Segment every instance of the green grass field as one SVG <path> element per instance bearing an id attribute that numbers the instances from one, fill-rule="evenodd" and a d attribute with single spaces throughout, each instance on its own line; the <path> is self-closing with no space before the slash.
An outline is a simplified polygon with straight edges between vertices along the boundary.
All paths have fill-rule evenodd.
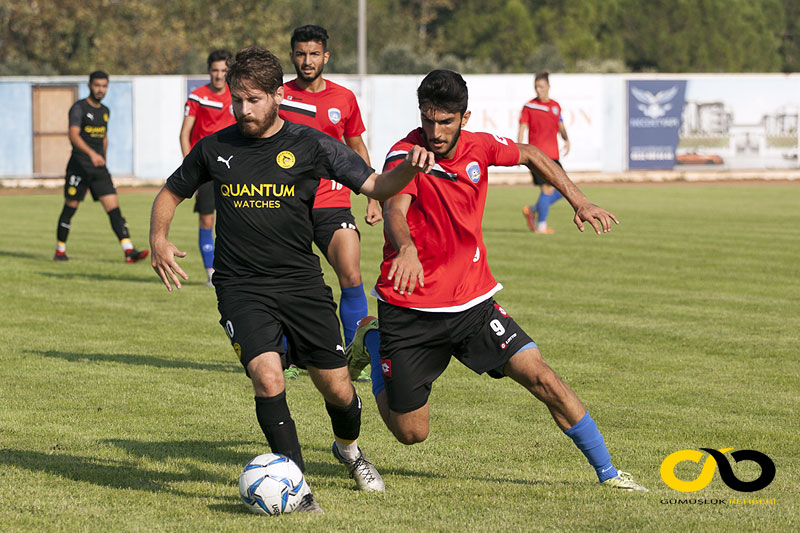
<path id="1" fill-rule="evenodd" d="M 544 407 L 513 382 L 477 376 L 455 362 L 433 387 L 431 437 L 412 448 L 397 443 L 381 423 L 367 384 L 356 384 L 365 404 L 360 444 L 382 472 L 389 490 L 384 494 L 361 494 L 330 454 L 331 432 L 324 405 L 306 374 L 288 385 L 288 396 L 304 450 L 308 478 L 325 515 L 252 516 L 240 502 L 236 483 L 243 464 L 267 448 L 255 417 L 251 388 L 219 323 L 214 292 L 206 288 L 190 201 L 180 207 L 170 237 L 190 255 L 181 262 L 191 277 L 182 290 L 169 295 L 148 264 L 126 265 L 101 206 L 86 202 L 73 219 L 66 265 L 51 262 L 61 195 L 0 196 L 0 304 L 3 310 L 0 344 L 0 530 L 91 531 L 260 531 L 553 531 L 787 531 L 800 529 L 800 425 L 797 421 L 800 390 L 800 185 L 668 185 L 584 187 L 589 198 L 617 214 L 622 224 L 603 237 L 576 232 L 566 203 L 554 205 L 550 219 L 556 235 L 531 235 L 519 213 L 524 201 L 536 200 L 531 187 L 492 188 L 483 225 L 494 275 L 506 287 L 496 298 L 539 344 L 546 360 L 577 392 L 599 425 L 617 467 L 631 472 L 651 490 L 648 494 L 617 493 L 601 488 L 585 459 L 553 423 Z M 659 477 L 660 462 L 674 451 L 704 447 L 760 450 L 771 457 L 778 471 L 772 484 L 758 493 L 739 493 L 725 486 L 718 473 L 705 489 L 688 495 L 668 488 Z M 145 247 L 152 193 L 135 192 L 119 196 L 136 246 Z M 371 286 L 377 274 L 382 231 L 362 224 L 364 285 Z M 770 504 L 668 504 L 676 499 L 761 499 Z M 744 461 L 733 469 L 743 481 L 757 478 L 759 469 Z M 677 472 L 685 480 L 695 479 L 701 466 L 682 463 Z M 325 263 L 325 276 L 338 298 L 337 282 Z M 363 198 L 357 199 L 356 216 L 363 217 Z"/>

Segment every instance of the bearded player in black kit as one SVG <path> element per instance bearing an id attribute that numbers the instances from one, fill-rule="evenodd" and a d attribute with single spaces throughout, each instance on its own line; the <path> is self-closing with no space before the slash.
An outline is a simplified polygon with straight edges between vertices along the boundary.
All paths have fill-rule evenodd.
<path id="1" fill-rule="evenodd" d="M 350 381 L 331 290 L 323 282 L 318 256 L 313 253 L 311 212 L 320 178 L 333 179 L 372 198 L 384 201 L 402 189 L 416 173 L 434 167 L 433 154 L 420 146 L 409 152 L 403 164 L 380 176 L 346 145 L 319 131 L 281 119 L 276 112 L 283 97 L 283 72 L 278 59 L 260 47 L 248 47 L 238 52 L 227 73 L 237 124 L 201 139 L 155 198 L 151 218 L 152 265 L 169 291 L 187 277 L 174 258 L 186 256 L 166 238 L 177 204 L 191 196 L 200 184 L 212 181 L 218 213 L 214 279 L 222 325 L 254 386 L 257 419 L 273 452 L 287 455 L 305 470 L 296 428 L 286 401 L 284 377 L 280 356 L 284 352 L 283 335 L 288 339 L 291 360 L 306 368 L 325 401 L 335 437 L 332 449 L 335 458 L 346 465 L 360 490 L 383 491 L 385 486 L 377 470 L 364 456 L 356 442 L 360 432 L 361 403 Z M 299 510 L 317 512 L 321 509 L 309 492 Z"/>

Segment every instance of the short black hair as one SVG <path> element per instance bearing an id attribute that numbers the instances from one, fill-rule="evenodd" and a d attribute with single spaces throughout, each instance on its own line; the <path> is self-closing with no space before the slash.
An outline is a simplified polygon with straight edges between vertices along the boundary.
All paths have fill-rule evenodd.
<path id="1" fill-rule="evenodd" d="M 227 50 L 223 49 L 217 49 L 210 53 L 207 59 L 207 69 L 211 69 L 212 63 L 219 61 L 225 61 L 227 65 L 233 56 L 231 52 Z"/>
<path id="2" fill-rule="evenodd" d="M 104 71 L 100 70 L 97 70 L 90 73 L 89 78 L 89 83 L 91 84 L 93 80 L 98 79 L 103 79 L 107 80 L 109 79 L 109 75 Z"/>
<path id="3" fill-rule="evenodd" d="M 545 80 L 548 84 L 549 86 L 549 71 L 547 70 L 542 70 L 535 75 L 535 82 L 541 80 L 541 79 Z"/>
<path id="4" fill-rule="evenodd" d="M 294 51 L 295 44 L 298 42 L 321 42 L 324 51 L 327 51 L 327 41 L 329 37 L 325 28 L 315 25 L 306 25 L 295 29 L 294 30 L 290 42 L 291 51 Z"/>
<path id="5" fill-rule="evenodd" d="M 228 66 L 228 71 L 226 75 L 226 81 L 231 90 L 236 91 L 244 88 L 244 85 L 251 84 L 268 94 L 274 94 L 283 83 L 283 71 L 280 62 L 272 53 L 265 49 L 257 46 L 249 46 L 239 51 L 233 60 Z"/>
<path id="6" fill-rule="evenodd" d="M 452 113 L 459 113 L 463 114 L 467 111 L 468 97 L 467 84 L 459 73 L 449 70 L 432 70 L 422 81 L 417 91 L 419 107 L 423 112 L 433 109 L 440 109 Z"/>

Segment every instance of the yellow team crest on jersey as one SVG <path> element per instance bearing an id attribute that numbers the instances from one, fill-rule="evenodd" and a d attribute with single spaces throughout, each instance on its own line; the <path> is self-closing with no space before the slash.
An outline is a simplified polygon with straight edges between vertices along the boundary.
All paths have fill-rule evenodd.
<path id="1" fill-rule="evenodd" d="M 277 155 L 276 160 L 278 165 L 282 168 L 287 169 L 293 167 L 296 161 L 295 155 L 289 151 L 282 151 Z"/>
<path id="2" fill-rule="evenodd" d="M 109 121 L 109 117 L 108 113 L 104 113 L 103 118 L 104 121 L 107 122 Z"/>

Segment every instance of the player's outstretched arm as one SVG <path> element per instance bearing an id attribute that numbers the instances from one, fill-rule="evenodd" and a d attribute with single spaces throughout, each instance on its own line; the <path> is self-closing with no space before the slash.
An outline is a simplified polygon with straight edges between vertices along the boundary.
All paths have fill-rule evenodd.
<path id="1" fill-rule="evenodd" d="M 150 239 L 151 257 L 151 265 L 165 285 L 168 291 L 173 291 L 169 279 L 171 277 L 177 288 L 182 288 L 178 275 L 187 281 L 188 276 L 175 261 L 175 257 L 186 257 L 186 252 L 180 251 L 167 238 L 170 225 L 173 219 L 176 208 L 184 199 L 177 195 L 164 186 L 155 198 L 151 213 Z"/>
<path id="2" fill-rule="evenodd" d="M 555 163 L 539 149 L 531 145 L 525 144 L 517 144 L 520 152 L 519 164 L 525 165 L 530 169 L 536 171 L 564 195 L 575 211 L 574 222 L 580 231 L 584 231 L 584 222 L 588 222 L 594 229 L 596 233 L 607 232 L 611 230 L 611 221 L 619 225 L 617 218 L 611 213 L 591 203 L 569 178 L 562 168 Z"/>
<path id="3" fill-rule="evenodd" d="M 358 135 L 353 137 L 344 137 L 345 144 L 361 156 L 364 161 L 369 165 L 371 165 L 368 151 L 361 135 Z M 369 197 L 366 209 L 365 222 L 372 226 L 383 220 L 382 211 L 378 201 Z"/>
<path id="4" fill-rule="evenodd" d="M 414 177 L 418 172 L 429 172 L 435 164 L 434 154 L 423 147 L 414 144 L 408 152 L 405 159 L 390 171 L 380 174 L 371 174 L 358 191 L 375 200 L 384 201 L 390 198 L 402 190 Z"/>
<path id="5" fill-rule="evenodd" d="M 393 261 L 389 271 L 387 279 L 394 282 L 393 289 L 402 295 L 406 292 L 411 295 L 418 282 L 424 288 L 424 277 L 422 265 L 418 258 L 417 249 L 412 239 L 406 217 L 412 198 L 410 194 L 399 194 L 386 201 L 384 207 L 384 230 L 392 245 L 398 253 Z"/>

